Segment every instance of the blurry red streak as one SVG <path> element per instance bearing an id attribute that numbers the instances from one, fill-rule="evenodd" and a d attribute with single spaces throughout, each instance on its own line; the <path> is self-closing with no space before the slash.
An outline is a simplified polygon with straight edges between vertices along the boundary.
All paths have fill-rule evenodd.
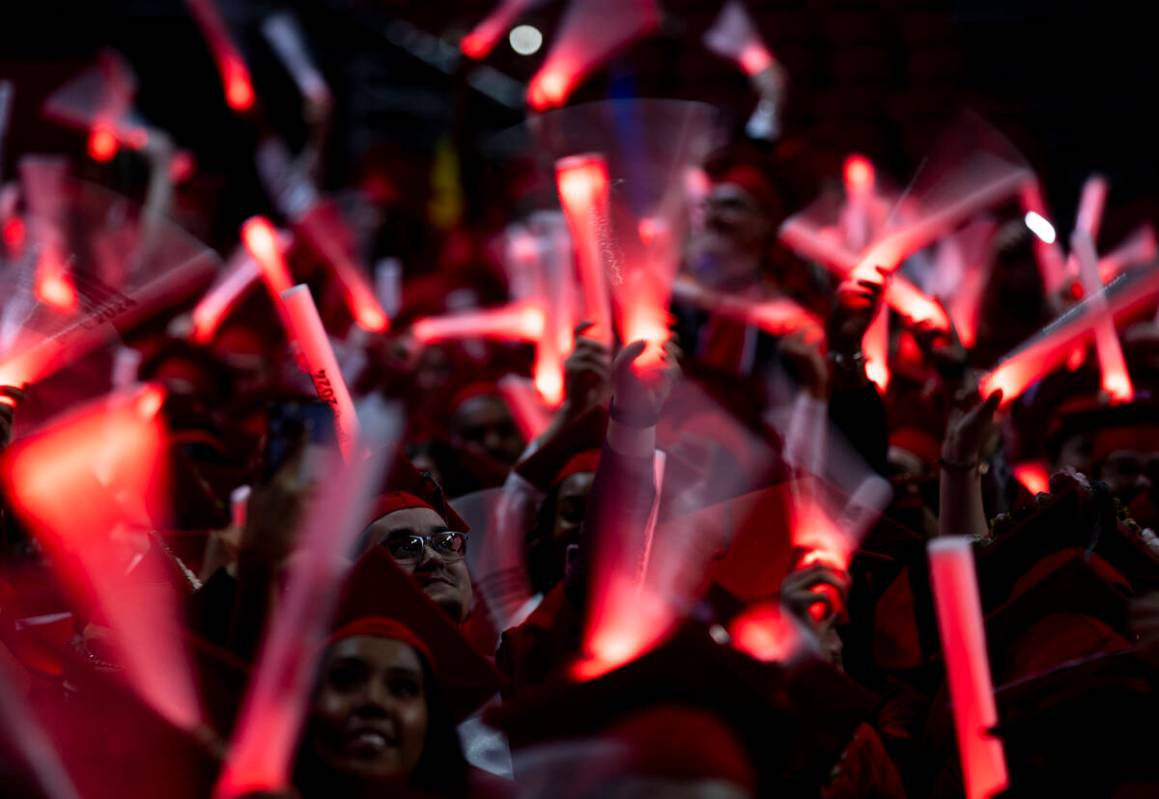
<path id="1" fill-rule="evenodd" d="M 193 329 L 193 340 L 199 343 L 207 343 L 211 341 L 222 323 L 250 286 L 261 277 L 261 271 L 255 259 L 248 257 L 238 260 L 221 281 L 211 288 L 195 307 L 192 313 Z"/>
<path id="2" fill-rule="evenodd" d="M 41 251 L 37 264 L 35 294 L 37 299 L 59 311 L 70 312 L 76 310 L 78 304 L 76 290 L 68 273 L 66 263 L 55 247 L 48 245 Z"/>
<path id="3" fill-rule="evenodd" d="M 1150 224 L 1143 224 L 1115 249 L 1099 259 L 1099 279 L 1104 283 L 1108 282 L 1131 265 L 1147 263 L 1155 260 L 1159 253 L 1159 247 L 1157 243 L 1154 230 Z"/>
<path id="4" fill-rule="evenodd" d="M 242 237 L 244 245 L 257 262 L 261 270 L 261 275 L 276 303 L 281 293 L 291 288 L 293 284 L 282 254 L 276 231 L 267 218 L 260 216 L 253 216 L 242 225 Z"/>
<path id="5" fill-rule="evenodd" d="M 1091 298 L 1095 316 L 1095 334 L 1096 354 L 1099 362 L 1102 388 L 1113 402 L 1127 402 L 1133 399 L 1134 391 L 1118 336 L 1113 317 L 1109 312 L 1098 274 L 1097 258 L 1088 225 L 1077 229 L 1072 237 L 1072 249 L 1078 262 L 1080 276 L 1084 289 Z M 1105 186 L 1102 191 L 1105 196 Z"/>
<path id="6" fill-rule="evenodd" d="M 543 311 L 535 303 L 517 303 L 503 308 L 458 313 L 418 320 L 412 325 L 411 333 L 418 342 L 426 344 L 444 340 L 462 338 L 487 338 L 508 341 L 537 341 L 545 334 L 545 321 Z"/>
<path id="7" fill-rule="evenodd" d="M 1065 282 L 1066 266 L 1061 247 L 1057 241 L 1045 242 L 1035 235 L 1032 243 L 1047 294 L 1052 295 L 1058 292 Z M 1026 181 L 1020 190 L 1020 198 L 1023 211 L 1036 213 L 1043 218 L 1049 220 L 1051 215 L 1045 204 L 1038 181 L 1033 179 Z"/>
<path id="8" fill-rule="evenodd" d="M 970 539 L 956 536 L 936 539 L 929 544 L 930 575 L 944 655 L 967 799 L 985 799 L 1003 790 L 1008 782 L 1003 749 L 1000 740 L 989 733 L 998 721 L 987 656 L 985 634 Z"/>
<path id="9" fill-rule="evenodd" d="M 890 332 L 889 327 L 889 309 L 883 305 L 871 324 L 864 337 L 862 346 L 865 359 L 866 375 L 877 387 L 883 393 L 887 391 L 891 377 L 889 359 Z"/>
<path id="10" fill-rule="evenodd" d="M 600 154 L 582 154 L 561 159 L 556 162 L 557 188 L 575 247 L 586 319 L 594 325 L 584 334 L 605 344 L 610 344 L 613 339 L 612 321 L 605 269 L 605 252 L 610 246 L 609 235 L 609 180 L 607 164 Z"/>
<path id="11" fill-rule="evenodd" d="M 343 288 L 345 301 L 356 323 L 367 332 L 382 333 L 389 329 L 389 318 L 379 302 L 363 270 L 353 262 L 319 214 L 307 212 L 295 225 L 310 245 L 334 271 L 336 277 Z"/>
<path id="12" fill-rule="evenodd" d="M 494 10 L 467 34 L 462 39 L 460 45 L 461 52 L 468 57 L 477 60 L 485 59 L 518 16 L 528 4 L 528 0 L 504 0 Z"/>
<path id="13" fill-rule="evenodd" d="M 759 74 L 773 65 L 774 59 L 771 53 L 765 45 L 757 40 L 746 44 L 740 52 L 737 59 L 739 64 L 744 72 L 751 77 Z"/>
<path id="14" fill-rule="evenodd" d="M 26 229 L 24 221 L 19 216 L 12 216 L 4 221 L 2 231 L 3 239 L 6 246 L 10 251 L 15 251 L 22 247 L 25 241 L 26 235 Z"/>
<path id="15" fill-rule="evenodd" d="M 1093 175 L 1084 184 L 1076 219 L 1076 229 L 1086 232 L 1093 242 L 1097 240 L 1103 214 L 1108 188 L 1106 180 L 1101 176 Z"/>
<path id="16" fill-rule="evenodd" d="M 874 279 L 879 266 L 889 273 L 895 271 L 905 259 L 932 243 L 952 230 L 955 226 L 980 209 L 999 201 L 1021 189 L 1030 174 L 1022 168 L 1007 175 L 961 195 L 957 200 L 886 236 L 873 245 L 862 255 L 853 271 L 853 276 L 860 279 Z"/>
<path id="17" fill-rule="evenodd" d="M 1015 479 L 1032 495 L 1043 493 L 1049 493 L 1049 466 L 1043 461 L 1032 461 L 1013 465 L 1012 469 Z"/>
<path id="18" fill-rule="evenodd" d="M 553 337 L 549 334 L 540 341 L 537 347 L 537 353 L 533 373 L 534 386 L 542 399 L 548 406 L 554 408 L 559 406 L 564 398 L 564 360 L 558 348 L 552 344 L 548 343 Z"/>
<path id="19" fill-rule="evenodd" d="M 541 112 L 562 105 L 564 101 L 574 86 L 574 71 L 570 74 L 560 66 L 554 65 L 542 69 L 533 76 L 528 88 L 528 102 L 533 110 Z"/>
<path id="20" fill-rule="evenodd" d="M 871 191 L 875 184 L 875 171 L 873 165 L 866 157 L 859 155 L 852 155 L 845 161 L 843 173 L 847 192 L 856 193 Z"/>
<path id="21" fill-rule="evenodd" d="M 115 131 L 109 123 L 97 122 L 90 132 L 87 147 L 89 156 L 94 160 L 100 162 L 106 162 L 111 161 L 118 151 L 118 143 Z"/>
<path id="22" fill-rule="evenodd" d="M 778 662 L 788 660 L 798 649 L 800 642 L 799 634 L 793 622 L 779 605 L 772 603 L 761 603 L 748 608 L 731 622 L 729 632 L 734 648 L 761 662 Z"/>
<path id="23" fill-rule="evenodd" d="M 247 111 L 253 106 L 255 97 L 248 68 L 236 48 L 213 0 L 187 0 L 188 5 L 206 39 L 218 67 L 223 85 L 227 104 L 236 111 Z"/>
<path id="24" fill-rule="evenodd" d="M 550 417 L 536 398 L 531 386 L 520 378 L 500 379 L 498 386 L 500 392 L 511 411 L 521 435 L 525 441 L 531 442 L 542 434 L 550 422 Z"/>

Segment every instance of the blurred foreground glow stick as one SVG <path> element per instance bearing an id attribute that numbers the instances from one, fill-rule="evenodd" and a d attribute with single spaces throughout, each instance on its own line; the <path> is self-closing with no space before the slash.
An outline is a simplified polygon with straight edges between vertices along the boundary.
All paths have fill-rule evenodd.
<path id="1" fill-rule="evenodd" d="M 1095 342 L 1101 377 L 1101 386 L 1113 402 L 1127 402 L 1133 399 L 1134 391 L 1118 337 L 1113 318 L 1106 309 L 1106 301 L 1098 271 L 1097 256 L 1087 227 L 1076 227 L 1071 240 L 1072 252 L 1078 263 L 1080 277 L 1085 290 L 1091 297 L 1093 304 Z"/>
<path id="2" fill-rule="evenodd" d="M 354 260 L 337 238 L 331 225 L 340 224 L 340 219 L 328 220 L 322 205 L 315 205 L 295 221 L 294 226 L 314 251 L 330 266 L 343 289 L 344 299 L 357 325 L 368 332 L 381 333 L 389 329 L 389 318 L 380 303 L 364 271 Z"/>
<path id="3" fill-rule="evenodd" d="M 222 323 L 250 286 L 261 279 L 261 269 L 255 259 L 247 253 L 243 252 L 236 255 L 192 311 L 193 330 L 192 335 L 194 341 L 203 344 L 211 341 Z"/>
<path id="4" fill-rule="evenodd" d="M 860 258 L 853 272 L 854 276 L 863 279 L 873 279 L 878 266 L 889 272 L 895 271 L 905 259 L 937 240 L 980 210 L 1017 193 L 1030 177 L 1029 171 L 1024 168 L 1011 166 L 979 185 L 970 186 L 965 190 L 954 193 L 953 199 L 928 212 L 915 221 L 904 225 L 876 241 Z"/>
<path id="5" fill-rule="evenodd" d="M 486 338 L 507 341 L 535 341 L 545 334 L 544 314 L 537 304 L 524 302 L 498 308 L 464 312 L 417 320 L 412 327 L 412 334 L 419 343 L 428 344 L 440 341 L 463 338 Z"/>
<path id="6" fill-rule="evenodd" d="M 250 254 L 257 262 L 264 282 L 277 304 L 281 294 L 292 287 L 293 283 L 282 253 L 282 248 L 276 231 L 267 218 L 260 216 L 253 216 L 243 224 L 241 232 L 244 245 Z"/>
<path id="7" fill-rule="evenodd" d="M 890 331 L 889 322 L 889 308 L 883 305 L 866 331 L 863 341 L 862 347 L 865 358 L 866 375 L 877 387 L 883 393 L 887 391 L 891 377 L 889 359 Z"/>
<path id="8" fill-rule="evenodd" d="M 1048 464 L 1044 461 L 1030 461 L 1012 465 L 1012 469 L 1015 479 L 1032 495 L 1043 493 L 1049 493 L 1049 482 L 1050 474 Z"/>
<path id="9" fill-rule="evenodd" d="M 979 390 L 985 397 L 998 388 L 1004 391 L 1003 404 L 1009 404 L 1030 386 L 1065 362 L 1077 343 L 1092 333 L 1101 318 L 1128 317 L 1148 306 L 1159 293 L 1159 268 L 1150 267 L 1133 270 L 1118 277 L 1102 290 L 1086 298 L 1001 359 L 980 381 Z"/>
<path id="10" fill-rule="evenodd" d="M 750 77 L 757 75 L 772 66 L 775 60 L 745 8 L 744 4 L 738 0 L 731 0 L 723 5 L 719 14 L 709 30 L 702 36 L 705 46 L 722 57 L 734 61 Z"/>
<path id="11" fill-rule="evenodd" d="M 497 384 L 499 391 L 510 410 L 523 439 L 528 442 L 536 440 L 546 429 L 550 422 L 550 415 L 536 395 L 536 387 L 525 380 L 514 375 L 507 375 L 499 380 Z"/>
<path id="12" fill-rule="evenodd" d="M 496 44 L 507 32 L 522 13 L 535 4 L 539 0 L 502 0 L 496 8 L 467 34 L 462 38 L 460 45 L 461 52 L 467 57 L 477 60 L 485 59 Z"/>
<path id="13" fill-rule="evenodd" d="M 530 217 L 530 231 L 536 242 L 542 300 L 547 328 L 537 347 L 533 375 L 536 389 L 544 401 L 551 407 L 557 407 L 564 398 L 564 360 L 574 347 L 575 307 L 575 270 L 572 264 L 571 245 L 564 216 L 556 212 L 537 212 Z"/>
<path id="14" fill-rule="evenodd" d="M 602 155 L 592 153 L 561 158 L 555 164 L 557 188 L 576 252 L 585 316 L 594 325 L 584 334 L 610 347 L 613 339 L 612 320 L 606 275 L 613 257 L 610 228 L 609 179 L 608 167 Z"/>
<path id="15" fill-rule="evenodd" d="M 234 44 L 215 4 L 214 0 L 185 0 L 209 46 L 217 65 L 223 85 L 227 104 L 236 111 L 244 112 L 252 108 L 255 98 L 250 74 L 245 62 Z"/>
<path id="16" fill-rule="evenodd" d="M 660 22 L 660 13 L 655 0 L 572 0 L 560 24 L 552 46 L 541 67 L 530 80 L 527 93 L 528 103 L 537 112 L 563 104 L 574 89 L 590 72 L 608 59 L 615 51 L 656 28 Z"/>
<path id="17" fill-rule="evenodd" d="M 1005 789 L 1008 781 L 1002 743 L 989 732 L 997 724 L 997 714 L 987 656 L 985 633 L 970 538 L 954 536 L 935 539 L 928 544 L 931 579 L 945 661 L 967 799 L 986 799 Z"/>
<path id="18" fill-rule="evenodd" d="M 679 301 L 705 309 L 758 328 L 775 336 L 780 336 L 799 331 L 804 331 L 808 340 L 819 341 L 823 336 L 820 320 L 813 314 L 792 300 L 782 297 L 760 301 L 720 293 L 702 286 L 686 276 L 676 276 L 672 286 L 672 296 Z"/>
<path id="19" fill-rule="evenodd" d="M 349 458 L 333 463 L 306 518 L 298 557 L 293 558 L 283 599 L 266 632 L 257 665 L 235 729 L 229 755 L 213 795 L 218 799 L 232 799 L 254 792 L 279 792 L 289 785 L 292 759 L 306 713 L 315 675 L 348 562 L 367 520 L 374 488 L 381 483 L 384 466 L 395 447 L 400 430 L 399 421 L 389 409 L 369 405 L 362 428 L 367 434 L 357 445 L 368 457 Z"/>
<path id="20" fill-rule="evenodd" d="M 60 312 L 70 313 L 76 310 L 78 304 L 76 290 L 68 269 L 68 257 L 64 233 L 61 228 L 64 209 L 64 182 L 67 175 L 67 163 L 63 158 L 27 156 L 21 159 L 19 167 L 37 254 L 35 284 L 36 299 Z"/>
<path id="21" fill-rule="evenodd" d="M 335 415 L 339 443 L 343 453 L 349 459 L 354 457 L 359 428 L 355 406 L 340 370 L 332 347 L 315 304 L 307 286 L 298 285 L 280 293 L 290 333 L 298 345 L 302 358 L 320 399 L 330 404 Z"/>
<path id="22" fill-rule="evenodd" d="M 175 602 L 163 575 L 146 573 L 157 561 L 141 559 L 130 578 L 125 577 L 138 553 L 120 533 L 138 531 L 141 521 L 135 518 L 138 507 L 159 513 L 164 494 L 166 441 L 158 413 L 164 393 L 156 386 L 144 386 L 137 390 L 102 398 L 54 422 L 49 428 L 22 440 L 4 455 L 3 475 L 16 509 L 50 555 L 66 587 L 88 612 L 87 601 L 95 599 L 111 630 L 119 659 L 124 663 L 131 686 L 162 716 L 182 729 L 193 730 L 201 724 L 201 712 L 191 669 L 184 652 Z M 93 470 L 98 464 L 104 466 L 101 480 Z"/>

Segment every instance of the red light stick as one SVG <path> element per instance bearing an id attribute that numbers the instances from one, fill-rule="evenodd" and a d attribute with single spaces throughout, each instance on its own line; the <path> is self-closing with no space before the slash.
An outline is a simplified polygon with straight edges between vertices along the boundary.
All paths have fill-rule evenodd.
<path id="1" fill-rule="evenodd" d="M 1048 242 L 1036 234 L 1033 242 L 1034 250 L 1047 294 L 1054 295 L 1061 290 L 1066 281 L 1066 262 L 1059 244 L 1053 237 Z M 1043 219 L 1049 219 L 1050 215 L 1042 195 L 1040 185 L 1036 179 L 1026 181 L 1020 192 L 1021 208 L 1028 214 L 1034 213 Z"/>
<path id="2" fill-rule="evenodd" d="M 251 487 L 247 485 L 236 487 L 230 494 L 231 522 L 232 526 L 239 531 L 244 529 L 246 522 L 248 503 L 252 491 Z"/>
<path id="3" fill-rule="evenodd" d="M 1003 404 L 1007 405 L 1034 383 L 1064 363 L 1077 344 L 1094 330 L 1100 319 L 1107 317 L 1130 316 L 1148 306 L 1159 293 L 1159 268 L 1133 270 L 1122 275 L 1102 290 L 1086 298 L 1000 360 L 991 371 L 981 378 L 979 388 L 984 397 L 998 389 L 1004 390 Z"/>
<path id="4" fill-rule="evenodd" d="M 1116 248 L 1099 259 L 1098 270 L 1101 283 L 1108 282 L 1129 267 L 1154 261 L 1159 255 L 1159 245 L 1156 240 L 1155 231 L 1150 224 L 1144 223 Z"/>
<path id="5" fill-rule="evenodd" d="M 686 276 L 677 276 L 672 283 L 672 296 L 682 302 L 700 307 L 758 328 L 778 337 L 802 329 L 810 340 L 817 341 L 824 339 L 820 319 L 793 301 L 783 297 L 760 301 L 720 293 L 704 287 Z"/>
<path id="6" fill-rule="evenodd" d="M 1079 207 L 1076 218 L 1076 229 L 1084 231 L 1094 243 L 1097 239 L 1108 191 L 1107 181 L 1101 176 L 1093 175 L 1085 183 L 1081 194 Z"/>
<path id="7" fill-rule="evenodd" d="M 257 261 L 245 251 L 237 254 L 192 311 L 193 340 L 199 343 L 208 343 L 212 340 L 221 324 L 237 304 L 250 286 L 261 279 L 262 271 Z"/>
<path id="8" fill-rule="evenodd" d="M 551 407 L 558 407 L 564 397 L 564 360 L 574 347 L 575 303 L 574 271 L 571 260 L 571 244 L 563 215 L 553 212 L 539 212 L 530 218 L 531 234 L 535 238 L 539 270 L 541 299 L 547 322 L 546 334 L 537 342 L 536 359 L 533 369 L 533 380 L 541 398 Z"/>
<path id="9" fill-rule="evenodd" d="M 78 309 L 76 290 L 68 269 L 68 256 L 61 226 L 63 184 L 67 174 L 67 163 L 63 158 L 47 157 L 26 157 L 21 159 L 19 167 L 37 250 L 35 289 L 36 299 L 62 313 L 70 313 Z"/>
<path id="10" fill-rule="evenodd" d="M 584 307 L 585 318 L 594 325 L 584 334 L 610 347 L 613 340 L 612 320 L 606 275 L 612 268 L 612 254 L 608 167 L 602 155 L 591 153 L 561 158 L 556 163 L 557 188 L 575 249 Z"/>
<path id="11" fill-rule="evenodd" d="M 277 304 L 281 294 L 293 286 L 289 271 L 284 259 L 277 232 L 269 220 L 261 216 L 253 216 L 244 223 L 241 230 L 244 246 L 257 263 L 264 282 Z"/>
<path id="12" fill-rule="evenodd" d="M 545 333 L 545 321 L 542 309 L 533 303 L 525 302 L 499 308 L 465 312 L 421 319 L 413 323 L 411 333 L 419 343 L 426 344 L 460 338 L 486 338 L 507 341 L 537 341 Z"/>
<path id="13" fill-rule="evenodd" d="M 1042 493 L 1049 493 L 1049 480 L 1050 476 L 1048 464 L 1044 461 L 1031 461 L 1012 465 L 1012 471 L 1015 478 L 1032 496 Z"/>
<path id="14" fill-rule="evenodd" d="M 350 555 L 365 524 L 375 486 L 380 484 L 385 463 L 397 440 L 399 424 L 384 408 L 368 415 L 364 429 L 371 434 L 358 445 L 369 457 L 336 459 L 324 473 L 316 502 L 312 504 L 302 531 L 299 555 L 291 559 L 288 580 L 279 609 L 265 635 L 257 665 L 241 710 L 228 757 L 215 790 L 215 799 L 233 799 L 252 792 L 281 792 L 289 783 L 291 765 L 328 629 Z"/>
<path id="15" fill-rule="evenodd" d="M 852 274 L 858 278 L 872 280 L 879 266 L 890 272 L 897 269 L 905 259 L 932 243 L 978 211 L 1003 200 L 1019 191 L 1028 179 L 1030 173 L 1025 168 L 1008 166 L 996 175 L 990 176 L 981 184 L 960 192 L 954 192 L 952 199 L 930 211 L 921 218 L 882 237 L 861 256 Z"/>
<path id="16" fill-rule="evenodd" d="M 235 111 L 244 112 L 252 108 L 255 98 L 248 67 L 235 46 L 213 0 L 186 0 L 188 6 L 203 34 L 217 63 L 224 89 L 226 102 Z"/>
<path id="17" fill-rule="evenodd" d="M 79 602 L 95 601 L 108 622 L 131 684 L 158 713 L 182 729 L 196 729 L 202 720 L 192 673 L 184 653 L 174 597 L 158 586 L 165 583 L 164 575 L 148 573 L 155 560 L 135 558 L 139 553 L 122 533 L 140 530 L 141 521 L 134 519 L 143 507 L 155 513 L 161 508 L 165 447 L 164 434 L 157 413 L 163 395 L 157 386 L 147 386 L 135 392 L 103 398 L 53 423 L 50 427 L 15 444 L 4 456 L 4 481 L 16 508 L 55 563 L 57 573 Z M 150 585 L 147 598 L 134 589 L 143 582 Z M 102 464 L 103 480 L 93 470 Z"/>
<path id="18" fill-rule="evenodd" d="M 314 206 L 294 222 L 294 227 L 332 269 L 343 288 L 346 303 L 356 323 L 367 332 L 382 333 L 389 329 L 389 318 L 379 302 L 362 268 L 357 265 L 330 228 L 330 224 L 322 213 L 322 206 Z"/>
<path id="19" fill-rule="evenodd" d="M 989 732 L 998 721 L 986 650 L 985 632 L 970 538 L 954 536 L 935 539 L 928 544 L 931 579 L 944 655 L 967 799 L 984 799 L 1004 790 L 1009 782 L 1001 741 Z"/>
<path id="20" fill-rule="evenodd" d="M 107 162 L 115 156 L 119 146 L 118 132 L 131 107 L 134 88 L 133 81 L 121 59 L 113 54 L 103 54 L 98 65 L 102 77 L 100 98 L 95 119 L 91 128 L 88 141 L 88 154 L 96 161 Z"/>
<path id="21" fill-rule="evenodd" d="M 1095 314 L 1094 329 L 1096 349 L 1101 375 L 1101 386 L 1113 402 L 1127 402 L 1134 398 L 1134 390 L 1125 361 L 1112 316 L 1105 310 L 1106 302 L 1098 272 L 1097 257 L 1087 224 L 1077 228 L 1072 235 L 1071 248 L 1079 266 L 1080 276 L 1086 291 L 1094 301 Z"/>
<path id="22" fill-rule="evenodd" d="M 846 200 L 842 213 L 841 220 L 846 248 L 852 252 L 860 252 L 875 236 L 868 205 L 874 194 L 876 178 L 872 163 L 862 155 L 852 155 L 846 161 L 843 170 Z"/>
<path id="23" fill-rule="evenodd" d="M 574 89 L 586 75 L 603 63 L 617 50 L 658 27 L 661 18 L 655 0 L 587 0 L 570 3 L 560 25 L 553 44 L 544 61 L 529 83 L 527 95 L 529 105 L 536 111 L 543 111 L 563 104 Z"/>
<path id="24" fill-rule="evenodd" d="M 534 441 L 541 435 L 550 423 L 550 415 L 536 395 L 538 386 L 514 375 L 508 375 L 498 381 L 497 386 L 510 410 L 523 439 L 528 442 Z"/>
<path id="25" fill-rule="evenodd" d="M 268 17 L 264 20 L 261 27 L 263 34 L 286 67 L 302 95 L 318 107 L 329 108 L 332 104 L 332 95 L 326 82 L 311 59 L 301 30 L 296 19 L 288 12 L 279 12 Z"/>
<path id="26" fill-rule="evenodd" d="M 538 0 L 503 0 L 490 14 L 476 25 L 461 41 L 460 48 L 463 55 L 476 60 L 482 60 L 491 52 L 496 44 L 525 10 L 535 4 Z"/>
<path id="27" fill-rule="evenodd" d="M 864 336 L 862 346 L 865 362 L 866 375 L 882 393 L 887 391 L 890 380 L 889 352 L 890 336 L 888 307 L 883 305 L 877 314 Z"/>
<path id="28" fill-rule="evenodd" d="M 331 405 L 335 415 L 339 443 L 343 453 L 349 459 L 353 457 L 359 429 L 358 418 L 352 398 L 338 365 L 334 352 L 315 304 L 307 286 L 297 285 L 281 293 L 288 329 L 299 348 L 302 358 L 319 398 Z"/>

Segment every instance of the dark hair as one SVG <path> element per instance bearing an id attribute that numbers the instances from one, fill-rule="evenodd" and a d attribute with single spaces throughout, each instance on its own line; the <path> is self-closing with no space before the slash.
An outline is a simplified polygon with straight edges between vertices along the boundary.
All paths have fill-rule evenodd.
<path id="1" fill-rule="evenodd" d="M 427 729 L 421 756 L 405 787 L 425 796 L 457 797 L 465 795 L 468 782 L 468 766 L 463 753 L 454 717 L 442 694 L 439 681 L 423 653 L 415 650 L 422 667 L 428 718 Z M 294 783 L 305 799 L 342 794 L 342 784 L 352 778 L 336 775 L 318 761 L 309 745 L 311 723 L 308 716 L 299 743 L 294 766 Z M 324 675 L 320 671 L 312 697 L 316 695 Z"/>

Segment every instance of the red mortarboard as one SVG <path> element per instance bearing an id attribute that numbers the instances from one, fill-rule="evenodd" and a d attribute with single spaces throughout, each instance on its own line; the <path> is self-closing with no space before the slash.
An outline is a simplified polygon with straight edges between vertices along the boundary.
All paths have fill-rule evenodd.
<path id="1" fill-rule="evenodd" d="M 404 456 L 399 454 L 395 459 L 388 473 L 386 484 L 374 503 L 368 521 L 368 525 L 392 512 L 412 508 L 430 508 L 441 516 L 449 529 L 459 532 L 468 532 L 470 528 L 466 521 L 447 503 L 439 486 L 428 474 L 421 472 Z"/>
<path id="2" fill-rule="evenodd" d="M 778 592 L 780 583 L 792 566 L 791 523 L 791 484 L 785 483 L 707 507 L 688 519 L 674 520 L 671 524 L 694 524 L 704 542 L 719 543 L 727 548 L 723 556 L 712 564 L 709 573 L 711 580 L 745 603 L 771 598 Z M 663 527 L 658 533 L 658 540 L 663 540 Z"/>
<path id="3" fill-rule="evenodd" d="M 410 643 L 426 655 L 445 695 L 450 709 L 457 719 L 464 718 L 494 695 L 500 688 L 500 677 L 491 664 L 472 647 L 445 613 L 429 599 L 411 577 L 398 566 L 383 547 L 374 547 L 357 562 L 346 579 L 343 595 L 335 621 L 336 636 L 371 635 L 394 638 Z"/>

